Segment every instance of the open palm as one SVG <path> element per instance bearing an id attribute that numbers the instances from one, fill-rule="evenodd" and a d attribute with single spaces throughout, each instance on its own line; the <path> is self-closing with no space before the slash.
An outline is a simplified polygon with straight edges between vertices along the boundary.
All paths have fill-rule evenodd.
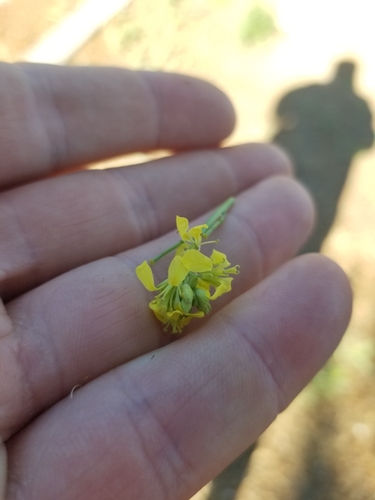
<path id="1" fill-rule="evenodd" d="M 290 177 L 290 168 L 284 156 L 273 147 L 255 144 L 223 149 L 216 147 L 233 129 L 234 116 L 230 103 L 220 91 L 205 82 L 179 75 L 133 72 L 111 68 L 82 68 L 3 64 L 0 70 L 0 291 L 4 304 L 0 306 L 0 364 L 1 498 L 12 500 L 94 500 L 129 499 L 178 500 L 187 499 L 245 449 L 295 397 L 328 358 L 339 341 L 350 317 L 351 295 L 347 279 L 335 263 L 314 254 L 290 260 L 308 236 L 314 215 L 308 194 Z M 147 305 L 151 297 L 135 276 L 135 267 L 176 241 L 175 216 L 181 215 L 198 224 L 228 196 L 237 196 L 236 204 L 215 236 L 231 262 L 241 266 L 241 274 L 234 279 L 232 292 L 215 301 L 215 308 L 206 320 L 193 320 L 186 334 L 171 343 Z M 157 149 L 181 151 L 173 156 L 136 166 L 98 171 L 72 171 L 73 167 L 124 153 Z M 163 264 L 154 268 L 159 282 L 165 274 Z"/>

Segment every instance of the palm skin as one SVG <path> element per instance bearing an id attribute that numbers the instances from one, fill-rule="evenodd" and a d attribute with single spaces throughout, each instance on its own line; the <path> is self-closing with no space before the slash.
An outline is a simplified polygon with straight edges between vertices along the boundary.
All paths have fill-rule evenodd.
<path id="1" fill-rule="evenodd" d="M 286 157 L 271 146 L 252 144 L 222 149 L 217 146 L 233 129 L 234 115 L 229 101 L 218 89 L 204 82 L 180 75 L 128 71 L 112 68 L 67 68 L 37 65 L 1 65 L 0 70 L 0 289 L 3 302 L 0 309 L 0 363 L 1 495 L 5 500 L 92 500 L 131 499 L 180 500 L 187 499 L 245 449 L 293 399 L 329 357 L 342 336 L 351 314 L 351 291 L 346 277 L 338 266 L 322 256 L 310 255 L 290 260 L 305 241 L 312 226 L 313 211 L 309 196 L 292 178 Z M 202 222 L 214 207 L 230 196 L 237 196 L 236 204 L 215 236 L 231 262 L 241 265 L 241 274 L 235 278 L 233 291 L 219 299 L 207 320 L 192 322 L 185 334 L 172 343 L 147 307 L 150 296 L 135 277 L 134 267 L 176 241 L 175 215 L 188 217 L 193 224 Z M 181 151 L 171 157 L 136 166 L 99 171 L 74 171 L 76 167 L 114 155 L 156 149 Z M 162 264 L 155 270 L 158 281 L 166 272 Z"/>

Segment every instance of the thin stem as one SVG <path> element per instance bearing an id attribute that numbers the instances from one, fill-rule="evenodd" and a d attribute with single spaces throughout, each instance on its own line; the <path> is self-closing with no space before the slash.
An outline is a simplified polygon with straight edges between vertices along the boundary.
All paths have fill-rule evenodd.
<path id="1" fill-rule="evenodd" d="M 203 233 L 207 235 L 212 234 L 210 233 L 214 230 L 210 228 L 215 224 L 215 228 L 223 221 L 227 213 L 233 205 L 235 201 L 235 197 L 230 197 L 222 204 L 215 210 L 206 222 L 206 223 L 209 227 L 203 230 Z M 220 221 L 218 225 L 217 223 L 218 219 Z"/>
<path id="2" fill-rule="evenodd" d="M 201 247 L 203 245 L 211 244 L 215 244 L 219 243 L 219 242 L 218 238 L 217 240 L 213 240 L 205 241 L 201 243 Z"/>
<path id="3" fill-rule="evenodd" d="M 214 211 L 207 221 L 206 223 L 208 228 L 203 229 L 202 234 L 203 237 L 206 238 L 218 227 L 219 227 L 224 220 L 228 212 L 233 205 L 235 201 L 235 197 L 230 197 Z M 166 255 L 179 247 L 184 242 L 181 240 L 161 253 L 156 257 L 148 261 L 149 264 L 152 265 Z"/>
<path id="4" fill-rule="evenodd" d="M 178 248 L 183 242 L 181 239 L 180 241 L 167 249 L 161 253 L 156 257 L 155 258 L 148 261 L 149 264 L 152 265 L 166 255 L 172 251 Z"/>

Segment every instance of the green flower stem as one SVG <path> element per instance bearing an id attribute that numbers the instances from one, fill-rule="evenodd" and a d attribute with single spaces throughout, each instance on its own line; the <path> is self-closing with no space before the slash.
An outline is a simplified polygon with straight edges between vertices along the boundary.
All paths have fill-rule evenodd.
<path id="1" fill-rule="evenodd" d="M 172 251 L 178 248 L 183 242 L 181 239 L 180 241 L 167 249 L 161 253 L 156 257 L 155 258 L 148 261 L 149 265 L 152 265 L 166 255 Z"/>
<path id="2" fill-rule="evenodd" d="M 224 220 L 228 212 L 235 202 L 235 197 L 230 197 L 222 204 L 217 208 L 209 218 L 206 223 L 209 227 L 203 230 L 202 232 L 205 236 L 209 236 Z"/>
<path id="3" fill-rule="evenodd" d="M 209 218 L 206 223 L 208 227 L 202 231 L 202 235 L 206 238 L 218 227 L 219 227 L 224 220 L 228 212 L 233 205 L 235 201 L 235 197 L 230 197 L 222 204 L 217 208 Z M 176 249 L 184 242 L 181 240 L 161 253 L 156 257 L 148 261 L 149 265 L 152 265 L 166 255 Z"/>

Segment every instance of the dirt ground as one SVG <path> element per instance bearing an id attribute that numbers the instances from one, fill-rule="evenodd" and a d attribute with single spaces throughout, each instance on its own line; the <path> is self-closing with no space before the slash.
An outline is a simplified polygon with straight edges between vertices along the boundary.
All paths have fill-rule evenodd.
<path id="1" fill-rule="evenodd" d="M 295 0 L 270 0 L 266 3 L 240 0 L 134 0 L 129 7 L 116 17 L 75 54 L 69 64 L 111 65 L 182 72 L 208 79 L 226 91 L 234 102 L 238 115 L 238 126 L 228 144 L 252 141 L 269 141 L 283 131 L 284 145 L 295 160 L 297 173 L 302 176 L 319 165 L 322 172 L 317 182 L 318 192 L 325 192 L 325 199 L 335 198 L 332 227 L 322 244 L 321 251 L 338 262 L 350 276 L 355 294 L 353 317 L 344 340 L 328 365 L 296 400 L 261 437 L 253 452 L 245 454 L 232 466 L 195 496 L 193 500 L 375 500 L 375 259 L 375 152 L 370 142 L 361 143 L 364 134 L 371 134 L 371 119 L 354 118 L 367 114 L 349 112 L 343 117 L 337 113 L 351 100 L 355 109 L 375 110 L 375 61 L 373 57 L 373 24 L 375 5 L 367 0 L 348 2 L 317 0 L 312 4 Z M 5 0 L 0 1 L 0 57 L 7 61 L 22 59 L 22 54 L 36 42 L 41 34 L 56 25 L 78 0 Z M 327 97 L 327 113 L 322 117 L 316 116 L 316 92 L 328 91 L 337 64 L 345 60 L 351 60 L 356 68 L 354 90 L 342 89 L 342 101 Z M 342 154 L 355 133 L 347 124 L 364 131 L 346 157 Z M 278 105 L 288 94 L 286 112 L 276 119 Z M 329 173 L 340 169 L 343 188 L 336 193 L 337 178 Z M 306 89 L 295 100 L 291 91 L 302 88 Z M 259 22 L 259 6 L 263 12 L 263 22 Z M 336 108 L 330 108 L 330 102 L 337 102 Z M 318 141 L 312 148 L 312 136 Z"/>

